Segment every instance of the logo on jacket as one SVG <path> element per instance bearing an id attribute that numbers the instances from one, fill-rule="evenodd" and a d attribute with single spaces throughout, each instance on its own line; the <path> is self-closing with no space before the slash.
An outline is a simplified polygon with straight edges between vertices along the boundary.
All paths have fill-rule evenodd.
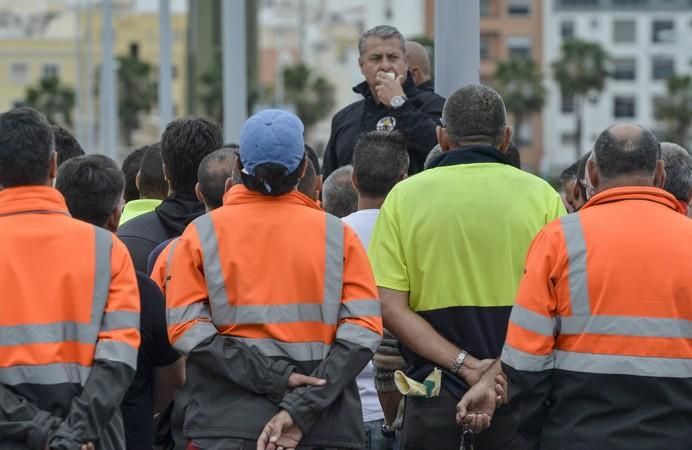
<path id="1" fill-rule="evenodd" d="M 378 131 L 390 132 L 394 130 L 396 126 L 396 119 L 390 116 L 386 116 L 381 119 L 377 122 L 376 129 Z"/>

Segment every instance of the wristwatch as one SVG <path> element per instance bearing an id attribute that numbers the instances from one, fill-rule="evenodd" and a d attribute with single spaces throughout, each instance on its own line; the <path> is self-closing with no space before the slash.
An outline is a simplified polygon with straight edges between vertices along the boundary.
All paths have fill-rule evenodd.
<path id="1" fill-rule="evenodd" d="M 381 433 L 385 438 L 389 439 L 393 439 L 396 437 L 396 433 L 395 428 L 391 425 L 390 425 L 385 422 L 383 422 L 381 429 Z"/>
<path id="2" fill-rule="evenodd" d="M 396 109 L 402 106 L 407 101 L 407 97 L 405 96 L 396 96 L 392 98 L 390 102 L 390 106 L 395 109 Z"/>

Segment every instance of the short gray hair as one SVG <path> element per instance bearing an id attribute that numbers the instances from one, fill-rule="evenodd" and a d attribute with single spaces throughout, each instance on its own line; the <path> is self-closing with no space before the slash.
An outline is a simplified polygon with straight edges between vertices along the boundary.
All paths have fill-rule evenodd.
<path id="1" fill-rule="evenodd" d="M 372 37 L 384 40 L 396 38 L 399 39 L 402 52 L 405 56 L 406 52 L 405 39 L 401 32 L 400 32 L 394 27 L 387 25 L 379 25 L 366 31 L 360 36 L 358 44 L 359 54 L 361 57 L 365 50 L 365 43 L 368 38 Z"/>
<path id="2" fill-rule="evenodd" d="M 347 165 L 340 168 L 331 173 L 324 182 L 322 194 L 322 206 L 326 212 L 340 218 L 347 216 L 357 210 L 358 196 L 357 192 L 352 182 L 353 166 Z"/>
<path id="3" fill-rule="evenodd" d="M 692 188 L 692 157 L 687 150 L 675 143 L 663 142 L 661 145 L 662 158 L 665 164 L 666 178 L 664 189 L 675 196 L 679 200 L 689 202 L 690 198 L 690 192 Z"/>
<path id="4" fill-rule="evenodd" d="M 507 123 L 505 104 L 501 96 L 492 88 L 482 85 L 468 85 L 457 90 L 451 94 L 445 103 L 442 114 L 442 123 L 445 128 L 451 145 L 461 145 L 465 143 L 483 143 L 496 146 L 501 142 Z"/>

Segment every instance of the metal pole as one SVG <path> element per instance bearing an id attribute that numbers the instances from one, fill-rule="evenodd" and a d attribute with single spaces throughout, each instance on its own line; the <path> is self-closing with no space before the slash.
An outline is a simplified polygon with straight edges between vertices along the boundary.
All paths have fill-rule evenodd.
<path id="1" fill-rule="evenodd" d="M 113 48 L 114 34 L 112 20 L 112 0 L 102 0 L 103 28 L 102 47 L 101 84 L 100 92 L 101 102 L 101 116 L 100 121 L 101 139 L 101 152 L 118 161 L 117 122 L 116 72 L 116 66 L 113 55 Z"/>
<path id="2" fill-rule="evenodd" d="M 87 3 L 86 8 L 87 12 L 85 38 L 87 47 L 86 52 L 86 80 L 85 85 L 86 109 L 85 113 L 86 135 L 86 139 L 87 151 L 91 153 L 95 152 L 94 119 L 94 81 L 93 58 L 93 41 L 92 37 L 93 5 Z"/>
<path id="3" fill-rule="evenodd" d="M 226 143 L 239 142 L 240 130 L 247 117 L 246 33 L 246 9 L 245 0 L 222 0 L 222 8 L 223 90 L 223 121 L 224 139 Z"/>
<path id="4" fill-rule="evenodd" d="M 159 113 L 160 119 L 159 128 L 162 133 L 166 126 L 173 118 L 172 89 L 172 38 L 170 8 L 170 0 L 159 0 L 159 22 L 160 44 L 159 79 Z"/>
<path id="5" fill-rule="evenodd" d="M 74 122 L 76 139 L 80 144 L 84 145 L 85 141 L 83 118 L 83 102 L 82 79 L 82 57 L 81 53 L 82 49 L 81 43 L 82 37 L 81 29 L 82 7 L 82 1 L 78 0 L 75 4 L 75 103 Z"/>
<path id="6" fill-rule="evenodd" d="M 457 89 L 465 85 L 479 83 L 480 59 L 480 9 L 479 0 L 435 0 L 435 90 L 440 96 L 447 97 Z"/>

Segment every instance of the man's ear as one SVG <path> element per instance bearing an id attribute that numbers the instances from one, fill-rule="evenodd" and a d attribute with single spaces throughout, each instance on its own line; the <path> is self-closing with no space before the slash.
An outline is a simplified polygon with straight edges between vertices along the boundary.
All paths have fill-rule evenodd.
<path id="1" fill-rule="evenodd" d="M 581 180 L 576 179 L 574 184 L 572 186 L 572 197 L 575 203 L 578 201 L 583 202 L 587 201 L 585 200 L 587 199 L 582 199 Z"/>
<path id="2" fill-rule="evenodd" d="M 358 64 L 362 74 L 365 76 L 364 69 L 363 71 L 364 62 L 362 58 L 362 57 L 359 56 L 358 60 Z"/>
<path id="3" fill-rule="evenodd" d="M 440 126 L 437 126 L 436 130 L 437 138 L 439 144 L 442 151 L 443 152 L 449 151 L 451 147 L 449 141 L 446 129 Z"/>
<path id="4" fill-rule="evenodd" d="M 57 176 L 58 165 L 57 162 L 57 152 L 53 151 L 52 152 L 50 156 L 48 176 L 49 182 L 50 180 L 50 185 L 54 185 L 54 181 Z"/>
<path id="5" fill-rule="evenodd" d="M 109 217 L 103 227 L 114 233 L 116 233 L 118 229 L 120 220 L 122 215 L 122 211 L 119 204 L 113 211 Z"/>
<path id="6" fill-rule="evenodd" d="M 170 185 L 170 178 L 167 166 L 165 162 L 162 162 L 162 166 L 163 170 L 164 178 L 169 185 Z"/>
<path id="7" fill-rule="evenodd" d="M 195 193 L 198 200 L 200 202 L 204 204 L 205 204 L 204 198 L 202 193 L 201 190 L 200 184 L 198 181 L 195 186 Z"/>
<path id="8" fill-rule="evenodd" d="M 358 183 L 356 175 L 354 170 L 354 172 L 352 172 L 351 179 L 353 185 L 357 192 L 359 190 L 358 187 Z"/>
<path id="9" fill-rule="evenodd" d="M 501 140 L 498 146 L 498 148 L 502 153 L 506 153 L 511 143 L 513 134 L 513 128 L 510 126 L 506 126 Z"/>
<path id="10" fill-rule="evenodd" d="M 601 182 L 600 177 L 600 173 L 597 165 L 595 160 L 589 159 L 586 164 L 586 170 L 588 174 L 590 183 L 594 191 L 598 191 Z"/>
<path id="11" fill-rule="evenodd" d="M 656 166 L 654 174 L 654 186 L 659 188 L 663 188 L 665 184 L 666 178 L 665 164 L 663 160 L 658 160 Z"/>
<path id="12" fill-rule="evenodd" d="M 141 171 L 140 169 L 137 173 L 135 180 L 135 184 L 137 188 L 137 189 L 140 193 L 140 197 L 141 195 L 140 182 L 141 175 Z"/>

